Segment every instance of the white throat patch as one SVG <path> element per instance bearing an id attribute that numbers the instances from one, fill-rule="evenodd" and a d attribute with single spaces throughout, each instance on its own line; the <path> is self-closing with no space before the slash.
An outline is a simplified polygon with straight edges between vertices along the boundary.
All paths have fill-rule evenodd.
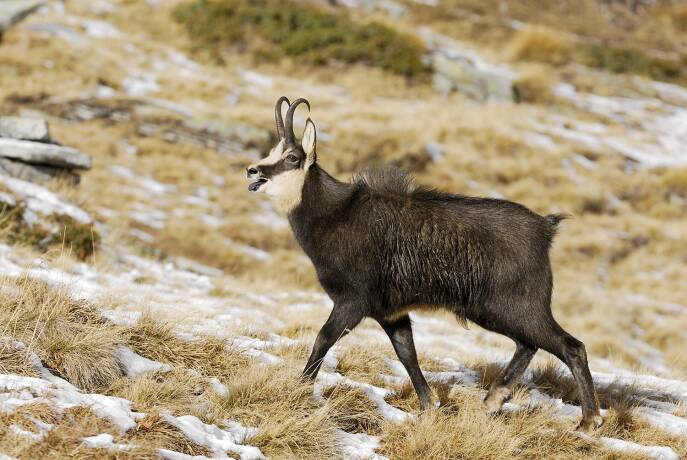
<path id="1" fill-rule="evenodd" d="M 272 198 L 278 210 L 286 214 L 292 210 L 300 204 L 302 196 L 302 191 L 307 171 L 300 169 L 295 169 L 278 174 L 264 184 L 261 188 L 262 191 Z"/>

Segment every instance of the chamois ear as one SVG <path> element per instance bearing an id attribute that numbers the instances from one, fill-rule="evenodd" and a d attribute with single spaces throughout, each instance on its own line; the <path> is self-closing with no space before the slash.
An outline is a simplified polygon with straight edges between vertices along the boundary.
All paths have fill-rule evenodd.
<path id="1" fill-rule="evenodd" d="M 301 142 L 302 148 L 306 155 L 305 168 L 306 169 L 310 166 L 316 162 L 316 129 L 314 124 L 312 120 L 308 117 L 306 124 L 302 140 Z"/>

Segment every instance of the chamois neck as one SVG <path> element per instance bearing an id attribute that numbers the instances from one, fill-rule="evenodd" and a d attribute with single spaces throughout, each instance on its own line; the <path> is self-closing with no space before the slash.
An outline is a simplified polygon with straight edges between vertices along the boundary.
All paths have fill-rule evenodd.
<path id="1" fill-rule="evenodd" d="M 337 212 L 349 201 L 355 189 L 353 184 L 343 182 L 336 179 L 316 164 L 308 170 L 302 190 L 302 197 L 299 205 L 289 213 L 289 219 L 293 224 L 295 220 L 303 222 L 306 221 L 315 221 Z"/>

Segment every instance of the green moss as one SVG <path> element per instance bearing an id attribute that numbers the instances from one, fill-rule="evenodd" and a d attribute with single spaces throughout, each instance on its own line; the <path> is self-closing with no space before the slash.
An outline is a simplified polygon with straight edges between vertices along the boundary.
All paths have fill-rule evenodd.
<path id="1" fill-rule="evenodd" d="M 85 260 L 94 253 L 100 242 L 100 236 L 92 224 L 83 224 L 76 221 L 68 216 L 61 215 L 56 218 L 57 223 L 60 228 L 57 238 L 57 242 L 61 244 L 63 241 L 66 248 L 70 248 L 73 254 L 80 260 Z"/>
<path id="2" fill-rule="evenodd" d="M 44 222 L 30 225 L 23 219 L 25 210 L 24 205 L 20 203 L 15 206 L 4 205 L 0 206 L 0 237 L 10 244 L 17 244 L 34 247 L 42 251 L 62 247 L 81 260 L 85 260 L 94 253 L 100 241 L 100 236 L 91 224 L 83 224 L 66 215 L 51 216 Z M 49 229 L 55 223 L 58 229 L 56 232 Z"/>
<path id="3" fill-rule="evenodd" d="M 626 73 L 644 75 L 657 80 L 676 82 L 685 81 L 685 63 L 675 60 L 653 57 L 641 50 L 636 49 L 601 45 L 590 45 L 580 48 L 580 60 L 588 66 L 617 73 Z"/>
<path id="4" fill-rule="evenodd" d="M 191 36 L 199 40 L 203 46 L 216 50 L 222 46 L 244 46 L 256 35 L 272 44 L 279 53 L 297 58 L 301 62 L 317 65 L 325 65 L 333 61 L 364 64 L 382 68 L 407 77 L 417 77 L 427 74 L 429 70 L 422 62 L 423 47 L 419 42 L 384 25 L 374 22 L 364 23 L 356 22 L 345 12 L 330 12 L 312 5 L 280 0 L 223 0 L 219 1 L 195 0 L 177 8 L 174 14 L 176 19 L 185 25 Z"/>
<path id="5" fill-rule="evenodd" d="M 28 246 L 40 246 L 45 239 L 51 235 L 40 226 L 36 225 L 31 226 L 26 223 L 23 218 L 25 207 L 21 204 L 14 206 L 3 204 L 0 208 L 0 233 L 5 240 L 12 244 L 20 244 Z"/>

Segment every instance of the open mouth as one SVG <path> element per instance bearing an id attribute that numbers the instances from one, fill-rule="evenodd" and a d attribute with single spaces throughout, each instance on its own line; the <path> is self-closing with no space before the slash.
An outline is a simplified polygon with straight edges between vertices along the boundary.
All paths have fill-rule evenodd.
<path id="1" fill-rule="evenodd" d="M 266 178 L 260 178 L 255 182 L 251 183 L 248 187 L 248 191 L 254 192 L 258 191 L 261 186 L 268 181 L 267 180 Z"/>

